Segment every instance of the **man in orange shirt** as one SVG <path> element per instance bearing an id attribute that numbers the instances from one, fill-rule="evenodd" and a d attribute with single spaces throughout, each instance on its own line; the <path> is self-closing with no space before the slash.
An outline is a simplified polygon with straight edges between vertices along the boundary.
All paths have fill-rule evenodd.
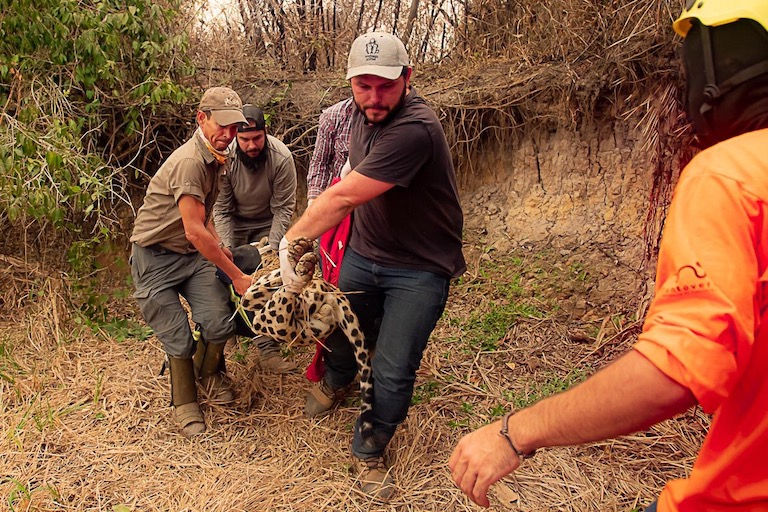
<path id="1" fill-rule="evenodd" d="M 453 481 L 476 503 L 488 507 L 487 488 L 515 469 L 538 448 L 596 441 L 641 430 L 680 413 L 698 403 L 714 419 L 689 478 L 667 482 L 658 499 L 645 511 L 768 511 L 768 341 L 768 160 L 765 152 L 768 145 L 768 3 L 764 0 L 689 0 L 683 13 L 674 24 L 675 31 L 684 37 L 683 52 L 688 84 L 688 112 L 699 140 L 706 149 L 693 159 L 681 176 L 666 222 L 657 271 L 656 295 L 636 345 L 628 353 L 575 388 L 539 402 L 463 437 L 449 460 Z"/>

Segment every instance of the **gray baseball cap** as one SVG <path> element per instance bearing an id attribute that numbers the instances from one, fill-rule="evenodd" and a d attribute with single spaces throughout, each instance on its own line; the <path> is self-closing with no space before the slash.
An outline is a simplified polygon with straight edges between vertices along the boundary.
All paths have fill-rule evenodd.
<path id="1" fill-rule="evenodd" d="M 242 102 L 238 94 L 233 90 L 227 87 L 212 87 L 205 91 L 199 105 L 198 110 L 206 112 L 210 112 L 214 120 L 221 126 L 225 126 L 237 123 L 248 123 L 242 111 Z"/>
<path id="2" fill-rule="evenodd" d="M 390 80 L 394 80 L 400 76 L 404 67 L 410 67 L 409 56 L 402 41 L 395 35 L 382 32 L 370 32 L 357 37 L 351 47 L 348 58 L 348 64 L 347 79 L 362 75 L 375 75 Z"/>

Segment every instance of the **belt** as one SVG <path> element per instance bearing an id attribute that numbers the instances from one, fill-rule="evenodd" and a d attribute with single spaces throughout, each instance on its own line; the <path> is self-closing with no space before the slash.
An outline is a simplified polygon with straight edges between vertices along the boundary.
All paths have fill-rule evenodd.
<path id="1" fill-rule="evenodd" d="M 172 250 L 166 248 L 159 244 L 152 244 L 143 248 L 154 254 L 158 255 L 169 254 L 173 254 L 182 255 L 182 254 Z"/>

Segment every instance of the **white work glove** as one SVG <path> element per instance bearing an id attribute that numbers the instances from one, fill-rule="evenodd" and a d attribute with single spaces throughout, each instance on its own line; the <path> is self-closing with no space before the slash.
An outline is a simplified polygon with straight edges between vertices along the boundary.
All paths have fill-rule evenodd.
<path id="1" fill-rule="evenodd" d="M 347 159 L 341 170 L 340 175 L 340 179 L 342 179 L 353 170 L 352 169 L 349 159 Z"/>
<path id="2" fill-rule="evenodd" d="M 299 294 L 303 289 L 305 284 L 296 274 L 293 267 L 289 261 L 288 254 L 288 247 L 289 243 L 286 237 L 284 235 L 280 242 L 278 251 L 279 257 L 281 276 L 284 287 L 289 291 Z"/>

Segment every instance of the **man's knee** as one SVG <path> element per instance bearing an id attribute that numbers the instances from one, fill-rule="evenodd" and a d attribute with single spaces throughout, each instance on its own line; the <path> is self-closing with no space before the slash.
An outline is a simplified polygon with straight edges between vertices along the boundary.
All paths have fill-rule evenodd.
<path id="1" fill-rule="evenodd" d="M 195 342 L 189 327 L 188 319 L 181 322 L 166 323 L 160 328 L 155 328 L 155 334 L 161 342 L 165 351 L 169 356 L 182 359 L 192 357 L 195 349 Z"/>
<path id="2" fill-rule="evenodd" d="M 324 357 L 327 368 L 332 375 L 331 383 L 338 387 L 345 386 L 351 382 L 357 374 L 357 361 L 353 350 L 350 343 L 345 336 L 340 330 L 336 330 L 325 340 L 324 344 L 328 350 Z"/>
<path id="3" fill-rule="evenodd" d="M 199 323 L 201 327 L 201 334 L 208 342 L 216 344 L 220 343 L 224 343 L 230 338 L 235 335 L 235 330 L 234 321 L 230 320 L 230 317 L 226 315 L 221 316 L 217 315 L 212 315 L 201 318 Z"/>
<path id="4" fill-rule="evenodd" d="M 155 335 L 161 342 L 165 351 L 170 357 L 185 358 L 191 357 L 194 347 L 194 342 L 189 326 L 189 321 L 186 313 L 178 303 L 167 300 L 166 296 L 150 295 L 139 300 L 140 309 L 146 322 L 153 330 Z"/>
<path id="5" fill-rule="evenodd" d="M 410 394 L 413 390 L 416 378 L 416 372 L 407 367 L 386 365 L 378 362 L 373 365 L 373 375 L 376 386 L 386 390 L 391 393 L 396 394 Z"/>

